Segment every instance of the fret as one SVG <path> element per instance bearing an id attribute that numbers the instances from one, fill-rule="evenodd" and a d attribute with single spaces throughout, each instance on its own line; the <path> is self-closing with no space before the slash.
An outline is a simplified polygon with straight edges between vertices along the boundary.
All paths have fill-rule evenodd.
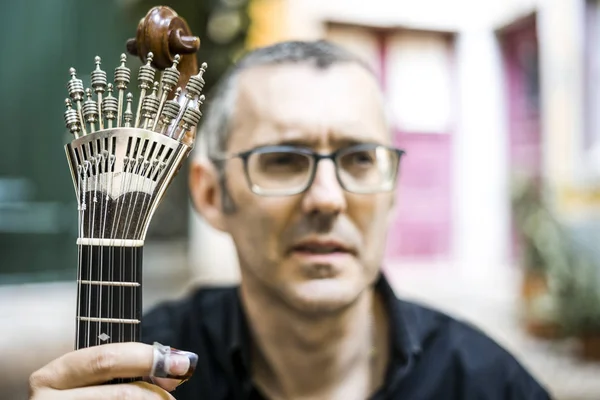
<path id="1" fill-rule="evenodd" d="M 101 322 L 112 323 L 133 324 L 139 324 L 141 321 L 137 319 L 127 319 L 113 318 L 91 317 L 79 317 L 77 318 L 81 321 L 88 322 Z"/>
<path id="2" fill-rule="evenodd" d="M 111 343 L 117 343 L 139 341 L 140 326 L 137 324 L 122 324 L 118 323 L 112 324 L 106 322 L 102 323 L 85 321 L 77 321 L 79 332 L 77 345 L 81 348 L 90 347 L 96 345 Z"/>
<path id="3" fill-rule="evenodd" d="M 113 239 L 91 238 L 77 238 L 77 244 L 82 245 L 105 246 L 128 247 L 141 247 L 144 245 L 144 241 L 140 240 L 124 239 Z"/>
<path id="4" fill-rule="evenodd" d="M 126 287 L 130 286 L 135 287 L 140 286 L 140 283 L 136 282 L 119 282 L 101 281 L 79 280 L 78 282 L 82 284 L 96 285 L 117 286 L 122 286 Z"/>

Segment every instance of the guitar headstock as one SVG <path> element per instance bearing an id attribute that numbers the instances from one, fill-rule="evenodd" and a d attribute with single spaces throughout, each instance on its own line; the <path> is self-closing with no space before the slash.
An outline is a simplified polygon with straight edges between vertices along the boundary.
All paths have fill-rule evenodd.
<path id="1" fill-rule="evenodd" d="M 95 57 L 95 68 L 91 74 L 91 88 L 85 88 L 75 69 L 71 68 L 67 88 L 69 97 L 65 101 L 65 125 L 74 138 L 65 148 L 76 192 L 80 215 L 79 244 L 102 245 L 107 244 L 138 245 L 143 242 L 151 219 L 167 188 L 194 146 L 196 128 L 202 115 L 205 63 L 198 68 L 194 53 L 199 49 L 199 39 L 191 35 L 185 21 L 168 7 L 155 7 L 140 21 L 136 37 L 127 43 L 128 51 L 135 54 L 144 52 L 136 80 L 141 93 L 137 99 L 127 90 L 132 83 L 131 69 L 127 67 L 127 55 L 122 53 L 120 63 L 114 69 L 113 82 L 109 82 L 106 71 L 102 70 L 101 57 Z M 193 67 L 196 75 L 189 75 Z"/>

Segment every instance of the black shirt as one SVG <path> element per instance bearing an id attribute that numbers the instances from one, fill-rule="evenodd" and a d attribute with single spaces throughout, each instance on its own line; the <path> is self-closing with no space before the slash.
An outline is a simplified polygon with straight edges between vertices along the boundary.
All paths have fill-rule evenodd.
<path id="1" fill-rule="evenodd" d="M 372 400 L 394 399 L 403 400 L 545 400 L 551 397 L 510 354 L 476 328 L 442 313 L 414 303 L 398 299 L 385 278 L 381 276 L 376 285 L 376 290 L 382 294 L 390 318 L 391 336 L 389 364 L 384 386 L 373 396 Z M 264 399 L 253 384 L 250 373 L 250 334 L 236 286 L 217 288 L 201 288 L 184 298 L 157 306 L 143 318 L 142 341 L 146 343 L 158 342 L 198 354 L 199 358 L 195 373 L 191 379 L 177 388 L 172 394 L 179 400 L 217 400 L 242 399 L 255 400 Z"/>

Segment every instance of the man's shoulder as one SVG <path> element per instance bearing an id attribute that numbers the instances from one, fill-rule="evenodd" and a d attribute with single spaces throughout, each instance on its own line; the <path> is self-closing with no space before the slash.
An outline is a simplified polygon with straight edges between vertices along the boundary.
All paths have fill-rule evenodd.
<path id="1" fill-rule="evenodd" d="M 413 324 L 414 329 L 414 333 L 421 343 L 426 343 L 438 340 L 443 340 L 444 344 L 448 346 L 449 350 L 467 352 L 475 351 L 480 355 L 479 351 L 485 349 L 493 352 L 499 356 L 507 356 L 512 357 L 499 343 L 480 328 L 471 322 L 429 305 L 416 301 L 399 298 L 397 299 L 401 312 L 404 313 Z"/>
<path id="2" fill-rule="evenodd" d="M 182 336 L 201 329 L 201 325 L 205 320 L 226 315 L 228 308 L 233 306 L 238 299 L 237 291 L 238 287 L 234 285 L 225 285 L 221 286 L 195 287 L 179 298 L 163 301 L 155 305 L 144 314 L 142 321 L 142 342 L 162 341 L 174 344 L 180 341 Z"/>
<path id="3" fill-rule="evenodd" d="M 469 362 L 469 366 L 477 368 L 487 364 L 494 365 L 495 362 L 503 360 L 507 362 L 512 362 L 516 359 L 504 346 L 500 344 L 487 333 L 473 323 L 431 306 L 415 301 L 398 298 L 398 302 L 401 310 L 412 323 L 413 334 L 417 339 L 423 351 L 427 351 L 431 347 L 436 346 L 436 350 L 444 349 L 456 357 L 458 356 Z"/>
<path id="4" fill-rule="evenodd" d="M 545 390 L 513 354 L 501 343 L 473 323 L 452 315 L 436 308 L 406 299 L 398 299 L 399 308 L 413 321 L 412 333 L 420 344 L 420 352 L 417 357 L 420 365 L 428 374 L 432 374 L 432 367 L 441 371 L 452 371 L 463 393 L 484 393 L 490 390 L 501 390 L 506 394 L 506 398 L 522 398 L 518 396 L 534 399 L 546 399 L 547 394 Z"/>

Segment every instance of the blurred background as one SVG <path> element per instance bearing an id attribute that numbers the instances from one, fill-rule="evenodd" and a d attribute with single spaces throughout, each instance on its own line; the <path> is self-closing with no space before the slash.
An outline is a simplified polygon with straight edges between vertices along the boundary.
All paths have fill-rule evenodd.
<path id="1" fill-rule="evenodd" d="M 182 0 L 158 2 L 146 0 L 28 0 L 3 3 L 4 25 L 0 26 L 2 57 L 0 65 L 0 339 L 0 399 L 26 400 L 28 374 L 73 347 L 76 285 L 76 201 L 62 145 L 70 138 L 64 127 L 63 116 L 69 67 L 75 67 L 87 88 L 97 54 L 109 76 L 141 18 L 154 4 L 174 7 L 203 42 L 197 60 L 208 63 L 206 94 L 225 70 L 243 51 L 282 40 L 329 38 L 362 56 L 376 70 L 393 118 L 396 144 L 406 150 L 398 189 L 399 203 L 389 236 L 384 268 L 398 294 L 430 304 L 474 323 L 514 353 L 529 370 L 548 387 L 556 399 L 600 399 L 600 42 L 600 0 L 327 0 Z M 237 282 L 237 261 L 229 238 L 210 229 L 190 208 L 185 167 L 176 179 L 153 220 L 145 247 L 144 308 L 164 299 L 182 296 L 194 286 Z M 128 63 L 135 77 L 140 61 L 130 56 Z"/>

